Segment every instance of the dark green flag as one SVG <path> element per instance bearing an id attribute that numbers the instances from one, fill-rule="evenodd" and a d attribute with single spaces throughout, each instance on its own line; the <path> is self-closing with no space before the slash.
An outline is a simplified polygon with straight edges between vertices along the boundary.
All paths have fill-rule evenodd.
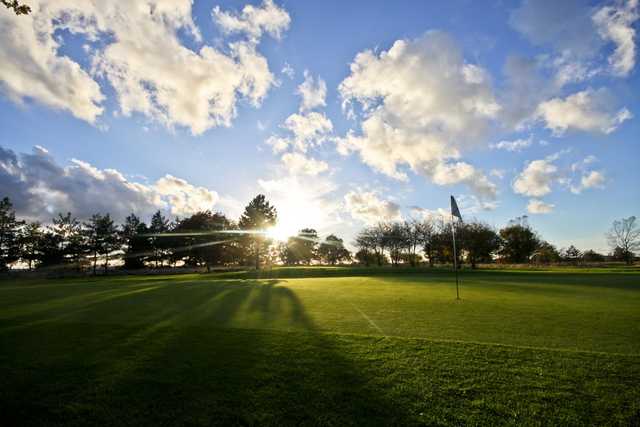
<path id="1" fill-rule="evenodd" d="M 452 195 L 451 198 L 451 212 L 452 216 L 454 216 L 460 219 L 461 222 L 462 220 L 462 218 L 457 204 L 454 197 Z"/>

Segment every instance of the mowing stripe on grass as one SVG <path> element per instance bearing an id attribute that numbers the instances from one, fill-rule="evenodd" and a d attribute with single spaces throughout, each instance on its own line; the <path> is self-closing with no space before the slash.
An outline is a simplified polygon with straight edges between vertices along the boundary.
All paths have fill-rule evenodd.
<path id="1" fill-rule="evenodd" d="M 387 335 L 376 323 L 353 303 L 350 303 L 358 313 L 360 313 L 365 320 L 367 320 L 370 325 L 379 332 L 386 337 L 387 337 Z"/>

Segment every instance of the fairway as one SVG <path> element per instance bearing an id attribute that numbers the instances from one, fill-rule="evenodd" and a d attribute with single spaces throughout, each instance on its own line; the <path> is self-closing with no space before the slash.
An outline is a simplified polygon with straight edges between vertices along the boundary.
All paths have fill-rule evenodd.
<path id="1" fill-rule="evenodd" d="M 640 274 L 632 272 L 554 271 L 481 271 L 462 274 L 461 301 L 456 301 L 451 273 L 424 270 L 419 274 L 377 274 L 311 268 L 267 271 L 261 279 L 250 273 L 6 281 L 0 284 L 0 425 L 47 425 L 304 424 L 323 425 L 370 424 L 631 424 L 640 422 Z"/>

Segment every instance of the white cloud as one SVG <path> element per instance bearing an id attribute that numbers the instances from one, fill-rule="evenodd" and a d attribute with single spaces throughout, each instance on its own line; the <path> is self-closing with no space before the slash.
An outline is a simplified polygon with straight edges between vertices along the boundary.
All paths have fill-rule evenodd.
<path id="1" fill-rule="evenodd" d="M 351 73 L 339 86 L 345 109 L 352 113 L 354 104 L 358 104 L 363 108 L 360 134 L 352 132 L 337 140 L 339 153 L 357 152 L 364 163 L 376 170 L 396 179 L 407 179 L 406 172 L 399 168 L 405 166 L 441 185 L 461 182 L 469 185 L 485 197 L 495 197 L 495 188 L 482 173 L 469 164 L 458 161 L 464 151 L 480 142 L 490 121 L 495 118 L 500 108 L 495 99 L 487 73 L 480 67 L 465 62 L 459 49 L 448 36 L 440 32 L 430 32 L 421 38 L 411 41 L 397 40 L 389 50 L 376 53 L 370 50 L 359 53 L 351 65 Z"/>
<path id="2" fill-rule="evenodd" d="M 333 128 L 333 124 L 323 113 L 313 112 L 308 112 L 300 114 L 296 113 L 289 116 L 280 127 L 292 135 L 284 137 L 274 135 L 267 139 L 266 143 L 271 146 L 275 153 L 284 151 L 290 146 L 302 152 L 306 152 L 309 147 L 317 146 L 327 139 Z"/>
<path id="3" fill-rule="evenodd" d="M 597 161 L 596 157 L 591 155 L 566 167 L 560 168 L 554 163 L 564 154 L 570 150 L 564 150 L 541 159 L 529 162 L 513 181 L 512 186 L 515 193 L 535 198 L 541 197 L 551 193 L 553 186 L 557 184 L 575 194 L 581 194 L 585 189 L 604 188 L 606 180 L 604 172 L 591 170 L 590 166 Z M 552 205 L 545 205 L 538 200 L 531 200 L 529 211 L 533 213 L 547 213 L 541 211 Z"/>
<path id="4" fill-rule="evenodd" d="M 295 136 L 295 140 L 302 143 L 297 147 L 304 151 L 303 145 L 310 143 L 319 143 L 325 135 L 333 130 L 332 122 L 322 113 L 314 112 L 302 114 L 294 113 L 288 117 L 282 127 L 290 132 Z"/>
<path id="5" fill-rule="evenodd" d="M 547 214 L 552 212 L 555 205 L 546 203 L 541 200 L 537 199 L 530 199 L 527 205 L 527 212 L 534 214 Z"/>
<path id="6" fill-rule="evenodd" d="M 272 147 L 273 152 L 277 153 L 285 151 L 289 146 L 292 141 L 288 138 L 281 137 L 272 135 L 265 141 L 267 145 Z"/>
<path id="7" fill-rule="evenodd" d="M 278 40 L 281 36 L 282 32 L 287 30 L 291 20 L 289 14 L 283 9 L 278 6 L 271 0 L 264 0 L 262 5 L 259 8 L 252 5 L 247 5 L 243 8 L 241 13 L 224 12 L 217 5 L 213 10 L 213 18 L 223 31 L 227 33 L 244 33 L 255 39 L 261 38 L 264 31 Z"/>
<path id="8" fill-rule="evenodd" d="M 451 222 L 451 214 L 449 210 L 442 208 L 438 208 L 434 210 L 429 209 L 416 206 L 412 206 L 410 212 L 411 212 L 411 216 L 420 220 L 434 220 L 438 221 Z"/>
<path id="9" fill-rule="evenodd" d="M 329 166 L 326 162 L 313 159 L 306 156 L 300 153 L 285 153 L 281 159 L 284 166 L 291 174 L 296 175 L 301 174 L 314 176 L 319 174 L 328 170 Z"/>
<path id="10" fill-rule="evenodd" d="M 636 46 L 635 45 L 635 30 L 633 27 L 634 22 L 639 19 L 638 6 L 638 0 L 628 0 L 626 1 L 621 1 L 612 5 L 604 6 L 595 13 L 592 17 L 594 23 L 600 35 L 604 40 L 613 42 L 616 46 L 614 51 L 608 59 L 612 74 L 620 76 L 626 76 L 631 72 L 635 65 Z"/>
<path id="11" fill-rule="evenodd" d="M 295 75 L 295 71 L 291 65 L 289 63 L 285 62 L 285 63 L 281 70 L 281 73 L 285 75 L 290 79 L 293 79 Z"/>
<path id="12" fill-rule="evenodd" d="M 352 217 L 368 224 L 373 224 L 381 221 L 398 220 L 402 218 L 399 205 L 391 201 L 380 199 L 376 192 L 359 190 L 347 193 L 344 197 L 345 207 Z"/>
<path id="13" fill-rule="evenodd" d="M 590 165 L 594 163 L 598 160 L 596 156 L 592 155 L 590 155 L 577 162 L 574 162 L 571 166 L 571 171 L 574 172 L 579 171 L 583 171 Z"/>
<path id="14" fill-rule="evenodd" d="M 332 122 L 322 113 L 308 110 L 316 107 L 325 105 L 326 85 L 319 77 L 316 83 L 309 73 L 305 70 L 305 80 L 297 89 L 302 98 L 299 113 L 291 114 L 280 127 L 285 131 L 285 135 L 272 135 L 266 140 L 266 144 L 271 146 L 274 153 L 280 153 L 290 150 L 281 156 L 281 165 L 290 179 L 296 180 L 306 177 L 314 177 L 329 170 L 328 163 L 305 155 L 308 151 L 321 145 L 325 140 L 329 139 L 333 128 Z"/>
<path id="15" fill-rule="evenodd" d="M 504 117 L 507 123 L 519 130 L 535 121 L 537 106 L 553 97 L 558 96 L 566 85 L 588 81 L 597 76 L 609 73 L 621 77 L 628 76 L 635 64 L 635 32 L 633 25 L 638 18 L 638 0 L 617 0 L 607 5 L 595 5 L 587 0 L 556 1 L 552 0 L 526 0 L 512 12 L 509 21 L 510 25 L 535 45 L 548 47 L 552 50 L 539 55 L 534 59 L 510 57 L 504 70 L 508 79 L 504 99 Z M 610 43 L 616 47 L 611 55 L 607 49 Z"/>
<path id="16" fill-rule="evenodd" d="M 603 188 L 604 186 L 605 178 L 604 174 L 600 171 L 591 171 L 581 177 L 581 182 L 582 188 L 586 189 L 591 188 Z"/>
<path id="17" fill-rule="evenodd" d="M 570 187 L 571 192 L 575 194 L 581 194 L 584 190 L 591 189 L 603 189 L 605 186 L 606 178 L 604 172 L 600 171 L 592 170 L 583 172 L 581 176 L 578 184 L 571 184 Z"/>
<path id="18" fill-rule="evenodd" d="M 468 215 L 477 213 L 483 211 L 488 211 L 496 209 L 498 203 L 492 202 L 484 202 L 480 200 L 475 196 L 471 195 L 457 195 L 456 197 L 463 219 Z M 452 217 L 449 209 L 439 208 L 433 210 L 416 206 L 412 206 L 410 209 L 411 216 L 419 220 L 443 221 L 445 223 L 451 222 Z"/>
<path id="19" fill-rule="evenodd" d="M 548 61 L 545 66 L 550 67 L 555 73 L 553 82 L 556 88 L 561 88 L 568 84 L 582 82 L 591 79 L 602 72 L 602 68 L 591 61 L 577 59 L 568 51 L 564 51 L 559 54 Z"/>
<path id="20" fill-rule="evenodd" d="M 451 163 L 439 163 L 433 168 L 432 175 L 432 181 L 439 185 L 452 185 L 458 183 L 464 183 L 470 188 L 474 190 L 483 198 L 494 199 L 496 194 L 496 185 L 489 180 L 484 173 L 467 163 L 463 162 L 453 162 Z"/>
<path id="21" fill-rule="evenodd" d="M 495 149 L 504 150 L 512 152 L 519 152 L 533 144 L 533 138 L 531 134 L 527 139 L 522 139 L 522 138 L 511 141 L 505 140 L 494 143 L 489 145 L 490 148 Z"/>
<path id="22" fill-rule="evenodd" d="M 153 184 L 149 184 L 129 181 L 121 172 L 113 169 L 99 169 L 86 162 L 75 159 L 67 166 L 60 166 L 44 148 L 36 146 L 31 154 L 16 155 L 13 151 L 0 147 L 0 187 L 5 195 L 11 198 L 19 214 L 31 218 L 49 222 L 56 213 L 69 211 L 81 219 L 85 219 L 96 213 L 111 213 L 114 218 L 120 220 L 132 212 L 145 216 L 152 214 L 155 210 L 162 209 L 176 215 L 186 215 L 199 210 L 212 209 L 218 200 L 217 192 L 195 186 L 184 180 L 168 175 L 161 178 Z"/>
<path id="23" fill-rule="evenodd" d="M 498 169 L 494 168 L 495 169 L 491 169 L 489 173 L 491 177 L 492 176 L 493 176 L 499 179 L 503 179 L 505 175 L 506 171 L 502 169 Z"/>
<path id="24" fill-rule="evenodd" d="M 552 191 L 551 187 L 554 181 L 558 176 L 558 170 L 557 166 L 553 164 L 550 158 L 531 161 L 515 179 L 512 185 L 514 191 L 519 194 L 534 197 L 540 197 L 548 194 Z"/>
<path id="25" fill-rule="evenodd" d="M 326 98 L 327 89 L 325 81 L 318 77 L 316 81 L 311 74 L 305 69 L 304 76 L 304 82 L 297 87 L 297 92 L 301 97 L 300 111 L 307 111 L 319 107 L 326 106 L 325 98 Z"/>
<path id="26" fill-rule="evenodd" d="M 632 117 L 631 112 L 625 108 L 615 111 L 612 98 L 608 91 L 603 88 L 596 90 L 588 89 L 572 94 L 565 98 L 554 98 L 539 104 L 537 111 L 537 116 L 544 121 L 546 126 L 557 136 L 564 134 L 567 130 L 576 130 L 609 134 L 616 130 L 619 125 Z"/>
<path id="27" fill-rule="evenodd" d="M 474 195 L 464 194 L 456 195 L 456 199 L 461 212 L 463 215 L 474 214 L 483 211 L 490 211 L 494 210 L 498 207 L 498 203 L 495 201 L 489 201 L 483 200 Z"/>
<path id="28" fill-rule="evenodd" d="M 211 191 L 203 187 L 197 187 L 189 183 L 183 179 L 177 178 L 171 175 L 166 175 L 158 180 L 154 186 L 155 191 L 166 199 L 171 213 L 178 216 L 185 216 L 199 211 L 210 210 L 219 198 L 216 192 Z"/>
<path id="29" fill-rule="evenodd" d="M 257 38 L 265 32 L 277 37 L 288 27 L 289 15 L 268 0 L 259 8 L 247 6 L 239 16 L 215 10 L 222 28 L 228 32 L 243 31 L 250 26 L 249 40 L 239 40 L 229 44 L 224 51 L 202 43 L 198 29 L 192 19 L 191 0 L 152 0 L 132 6 L 128 3 L 115 0 L 95 2 L 77 2 L 69 0 L 47 1 L 33 0 L 30 4 L 34 12 L 18 19 L 5 9 L 0 15 L 0 24 L 5 35 L 0 46 L 0 78 L 9 97 L 16 101 L 31 98 L 54 108 L 67 110 L 79 118 L 93 123 L 103 111 L 104 96 L 95 78 L 105 77 L 115 90 L 120 111 L 124 116 L 141 113 L 169 127 L 184 126 L 197 135 L 212 127 L 230 124 L 236 113 L 236 103 L 240 98 L 255 106 L 259 105 L 275 82 L 265 57 L 257 51 Z M 91 68 L 88 72 L 72 59 L 59 53 L 63 37 L 58 35 L 62 29 L 87 40 Z M 198 48 L 192 50 L 183 44 L 177 33 L 189 35 Z"/>
<path id="30" fill-rule="evenodd" d="M 49 14 L 40 10 L 39 3 L 30 3 L 33 11 L 30 15 L 17 17 L 10 11 L 3 7 L 0 11 L 0 27 L 3 33 L 3 40 L 0 44 L 0 80 L 3 92 L 15 102 L 21 102 L 25 99 L 31 98 L 55 109 L 67 110 L 80 119 L 93 123 L 103 111 L 101 104 L 105 97 L 99 86 L 88 73 L 69 57 L 57 55 L 61 43 L 52 36 L 56 28 Z"/>

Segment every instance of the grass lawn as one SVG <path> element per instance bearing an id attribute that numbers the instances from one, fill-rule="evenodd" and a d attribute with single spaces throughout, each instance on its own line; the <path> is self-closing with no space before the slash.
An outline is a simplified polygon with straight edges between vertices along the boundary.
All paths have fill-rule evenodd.
<path id="1" fill-rule="evenodd" d="M 582 425 L 588 424 L 639 425 L 640 421 L 640 273 L 632 272 L 574 270 L 465 272 L 462 277 L 461 301 L 456 301 L 451 272 L 421 270 L 420 274 L 401 274 L 391 269 L 279 269 L 258 274 L 237 272 L 206 275 L 112 277 L 86 279 L 0 281 L 0 425 L 197 425 L 208 424 L 279 425 L 545 424 Z"/>

